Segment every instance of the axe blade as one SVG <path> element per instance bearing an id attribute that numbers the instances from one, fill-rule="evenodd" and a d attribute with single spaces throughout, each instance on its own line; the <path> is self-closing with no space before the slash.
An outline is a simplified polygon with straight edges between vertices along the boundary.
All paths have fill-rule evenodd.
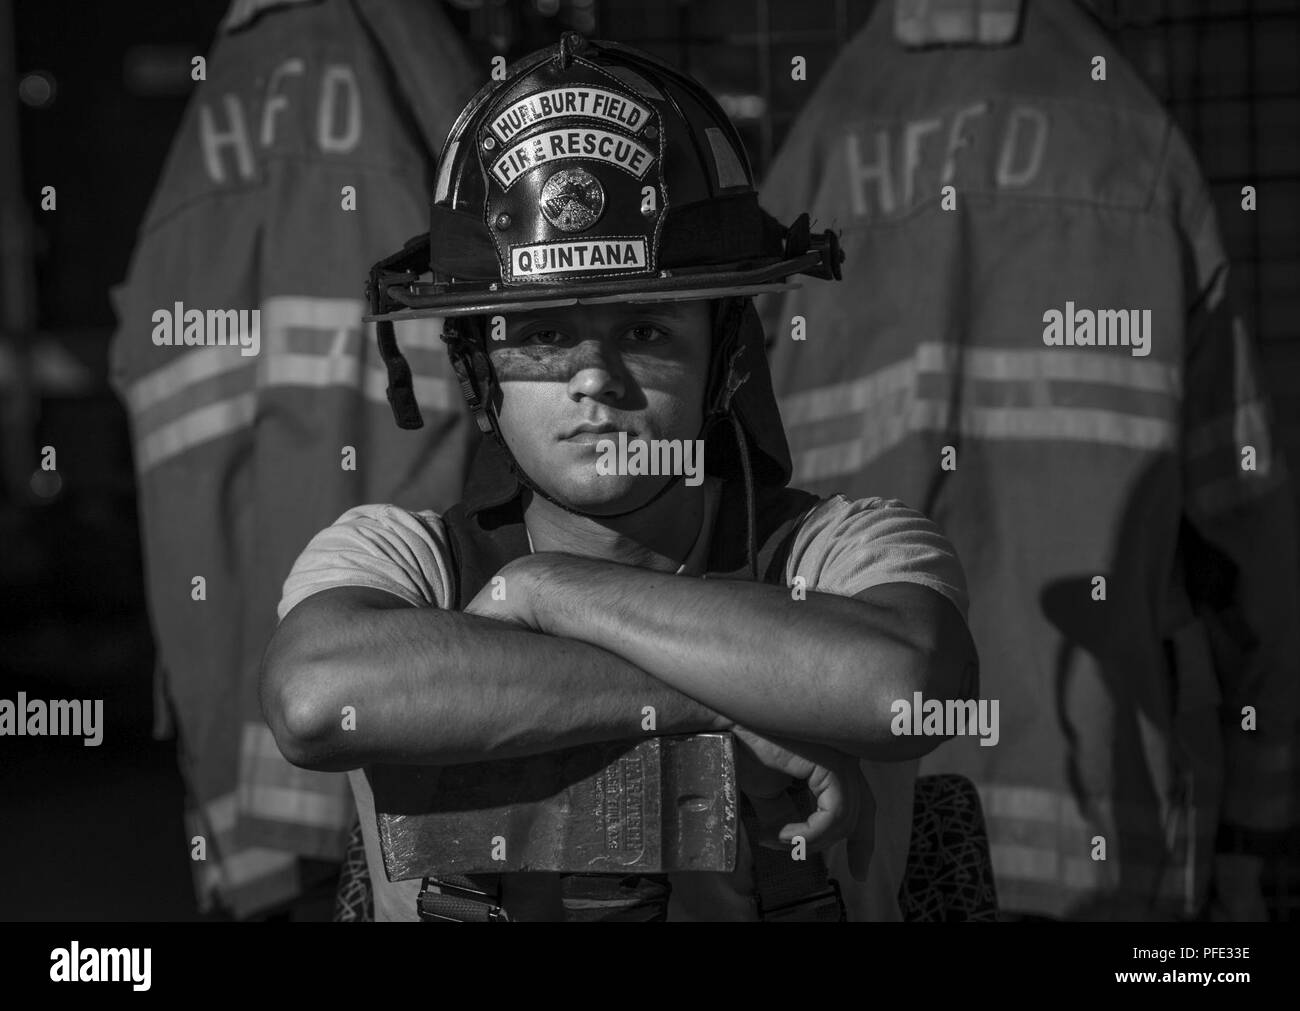
<path id="1" fill-rule="evenodd" d="M 390 882 L 440 875 L 536 871 L 627 874 L 734 870 L 736 861 L 738 812 L 733 743 L 730 733 L 704 733 L 582 746 L 525 758 L 448 766 L 374 765 L 370 770 L 385 870 Z"/>

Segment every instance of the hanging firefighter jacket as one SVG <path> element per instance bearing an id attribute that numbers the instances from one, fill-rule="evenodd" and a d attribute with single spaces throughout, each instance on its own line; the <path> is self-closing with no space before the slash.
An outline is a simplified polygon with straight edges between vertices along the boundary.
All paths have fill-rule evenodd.
<path id="1" fill-rule="evenodd" d="M 427 183 L 438 145 L 480 78 L 437 4 L 413 0 L 240 0 L 231 6 L 184 118 L 143 224 L 126 282 L 113 292 L 119 324 L 112 346 L 112 381 L 129 410 L 133 430 L 152 622 L 158 649 L 157 736 L 177 732 L 189 806 L 186 837 L 206 840 L 206 860 L 193 860 L 201 909 L 219 903 L 241 918 L 283 903 L 309 885 L 306 858 L 337 862 L 355 813 L 345 776 L 296 769 L 282 758 L 262 718 L 256 691 L 261 654 L 274 629 L 276 601 L 293 561 L 313 534 L 353 504 L 372 501 L 448 506 L 458 498 L 475 432 L 461 405 L 433 319 L 411 329 L 405 346 L 426 418 L 423 431 L 394 432 L 385 393 L 387 376 L 364 314 L 361 279 L 372 262 L 426 218 Z"/>
<path id="2" fill-rule="evenodd" d="M 1002 907 L 1057 916 L 1136 918 L 1197 915 L 1203 905 L 1217 837 L 1263 843 L 1293 821 L 1297 675 L 1300 671 L 1296 541 L 1287 472 L 1272 436 L 1254 345 L 1228 299 L 1228 268 L 1208 188 L 1182 135 L 1090 15 L 1067 1 L 925 4 L 883 2 L 810 97 L 766 180 L 762 200 L 776 217 L 811 207 L 817 228 L 835 228 L 862 284 L 853 298 L 833 286 L 810 286 L 765 302 L 773 375 L 795 463 L 792 485 L 855 497 L 880 487 L 934 518 L 956 547 L 970 581 L 970 625 L 981 657 L 982 695 L 1000 701 L 1000 740 L 955 739 L 922 761 L 922 773 L 962 772 L 980 787 Z"/>

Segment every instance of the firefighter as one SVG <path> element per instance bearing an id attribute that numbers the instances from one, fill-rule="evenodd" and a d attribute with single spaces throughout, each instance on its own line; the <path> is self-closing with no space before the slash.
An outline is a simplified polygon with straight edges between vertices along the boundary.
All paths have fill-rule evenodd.
<path id="1" fill-rule="evenodd" d="M 262 674 L 265 715 L 287 759 L 306 768 L 348 770 L 359 809 L 378 919 L 563 919 L 566 895 L 556 874 L 504 873 L 493 885 L 386 880 L 373 791 L 379 771 L 529 756 L 540 764 L 561 748 L 642 737 L 646 710 L 656 713 L 655 735 L 730 730 L 738 740 L 740 787 L 752 811 L 734 871 L 668 874 L 667 919 L 744 920 L 780 917 L 798 919 L 899 919 L 898 896 L 909 839 L 916 758 L 945 739 L 898 736 L 890 727 L 892 703 L 919 691 L 940 700 L 971 697 L 979 672 L 963 616 L 967 605 L 960 563 L 926 518 L 892 498 L 818 497 L 787 487 L 790 465 L 751 295 L 788 286 L 792 274 L 838 278 L 841 258 L 833 234 L 811 235 L 805 215 L 786 228 L 761 211 L 743 144 L 719 106 L 696 81 L 638 50 L 566 33 L 559 43 L 520 60 L 470 102 L 446 141 L 434 188 L 430 232 L 372 270 L 371 293 L 399 425 L 420 424 L 393 322 L 437 314 L 466 400 L 483 435 L 462 502 L 442 513 L 377 504 L 350 510 L 310 542 L 287 579 Z M 789 807 L 783 798 L 802 784 L 816 799 L 811 812 Z M 703 472 L 691 467 L 683 443 L 702 446 Z M 638 446 L 678 451 L 634 463 Z M 801 883 L 771 883 L 788 869 Z"/>
<path id="2" fill-rule="evenodd" d="M 238 0 L 231 4 L 211 54 L 194 65 L 198 82 L 147 213 L 125 282 L 113 292 L 119 323 L 111 348 L 112 380 L 129 411 L 133 433 L 151 618 L 157 641 L 157 734 L 178 737 L 187 801 L 186 836 L 200 909 L 243 918 L 274 914 L 335 875 L 355 815 L 345 777 L 296 769 L 283 760 L 261 716 L 256 689 L 261 650 L 274 627 L 276 600 L 292 562 L 312 534 L 349 506 L 379 498 L 412 505 L 455 502 L 467 470 L 474 431 L 455 406 L 456 389 L 433 328 L 410 337 L 411 364 L 431 421 L 422 432 L 391 439 L 383 365 L 366 334 L 358 275 L 425 213 L 425 175 L 451 122 L 482 76 L 436 3 Z M 257 316 L 234 343 L 197 345 L 194 338 L 231 336 L 192 332 L 176 317 L 169 336 L 158 319 L 197 313 L 192 319 Z"/>
<path id="3" fill-rule="evenodd" d="M 812 287 L 772 299 L 772 370 L 795 461 L 794 481 L 813 490 L 888 488 L 936 519 L 966 564 L 985 695 L 1000 701 L 1001 739 L 994 747 L 964 738 L 926 758 L 922 772 L 960 771 L 980 787 L 1001 906 L 1028 916 L 1099 918 L 1263 917 L 1261 863 L 1290 821 L 1297 676 L 1296 542 L 1285 466 L 1273 438 L 1254 345 L 1227 298 L 1228 269 L 1209 190 L 1184 139 L 1088 10 L 1067 0 L 919 3 L 883 2 L 818 86 L 765 181 L 765 200 L 778 213 L 809 206 L 819 224 L 843 228 L 845 249 L 868 294 L 859 299 Z"/>

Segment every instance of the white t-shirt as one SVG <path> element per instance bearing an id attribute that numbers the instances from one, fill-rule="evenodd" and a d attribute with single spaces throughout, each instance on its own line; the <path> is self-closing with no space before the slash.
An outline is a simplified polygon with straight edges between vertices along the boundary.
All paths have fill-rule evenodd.
<path id="1" fill-rule="evenodd" d="M 799 524 L 786 565 L 786 585 L 803 576 L 806 589 L 851 596 L 877 584 L 914 581 L 944 594 L 966 617 L 968 602 L 964 573 L 950 543 L 930 520 L 898 501 L 876 498 L 852 501 L 839 494 L 816 505 Z M 297 560 L 284 586 L 277 613 L 281 620 L 307 596 L 335 587 L 362 586 L 388 591 L 416 607 L 445 607 L 451 596 L 451 557 L 445 525 L 434 511 L 411 512 L 388 504 L 353 507 L 313 538 Z M 844 842 L 825 853 L 830 874 L 840 882 L 850 920 L 901 920 L 897 899 L 909 846 L 916 761 L 880 762 L 862 760 L 861 766 L 877 804 L 875 845 L 866 883 L 856 882 L 849 873 Z M 673 874 L 669 920 L 755 920 L 747 842 L 741 825 L 738 870 L 731 873 Z M 388 882 L 383 869 L 372 793 L 365 768 L 348 772 L 363 829 L 377 921 L 417 920 L 416 901 L 421 881 Z M 559 907 L 556 874 L 514 874 L 505 876 L 503 904 L 515 919 L 540 918 Z M 690 576 L 706 572 L 710 536 L 699 536 L 678 573 Z M 722 484 L 708 477 L 702 534 L 712 532 Z"/>

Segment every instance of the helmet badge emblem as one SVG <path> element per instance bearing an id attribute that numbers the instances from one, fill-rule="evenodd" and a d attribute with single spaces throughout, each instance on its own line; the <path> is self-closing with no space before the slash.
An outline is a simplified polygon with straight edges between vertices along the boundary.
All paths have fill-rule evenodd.
<path id="1" fill-rule="evenodd" d="M 551 175 L 542 188 L 539 200 L 540 209 L 548 221 L 560 231 L 568 233 L 581 231 L 590 227 L 600 218 L 605 206 L 605 194 L 598 179 L 580 167 L 560 169 Z"/>

